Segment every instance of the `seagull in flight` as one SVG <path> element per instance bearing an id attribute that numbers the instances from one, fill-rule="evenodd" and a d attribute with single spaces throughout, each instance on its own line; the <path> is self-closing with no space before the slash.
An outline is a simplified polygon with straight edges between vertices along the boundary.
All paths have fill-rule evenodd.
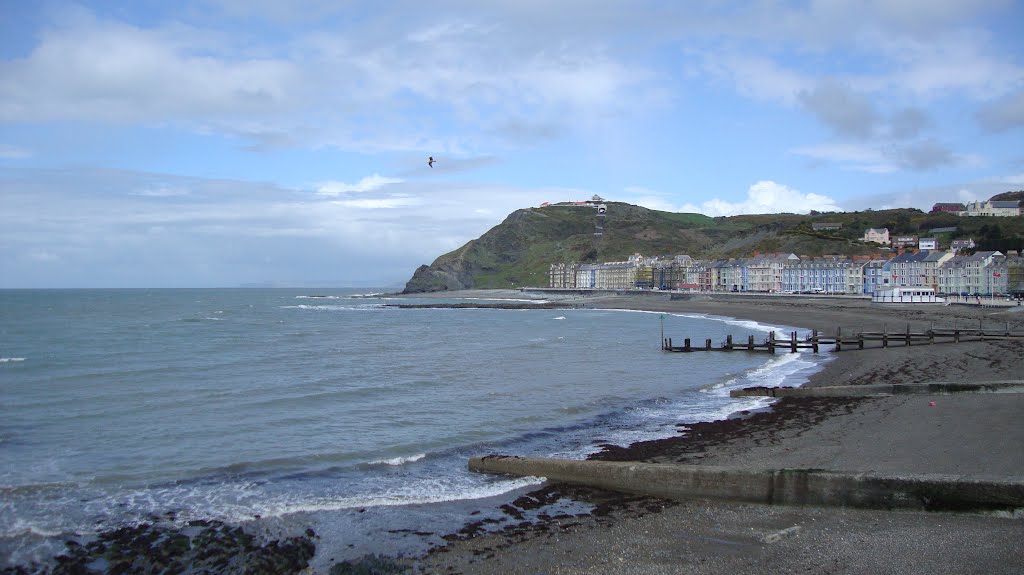
<path id="1" fill-rule="evenodd" d="M 434 161 L 435 161 L 431 155 L 429 158 L 428 156 L 428 166 L 432 168 Z"/>

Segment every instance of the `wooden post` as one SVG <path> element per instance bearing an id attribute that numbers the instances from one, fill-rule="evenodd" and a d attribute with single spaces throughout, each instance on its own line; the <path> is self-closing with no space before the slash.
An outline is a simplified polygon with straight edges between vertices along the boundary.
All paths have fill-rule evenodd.
<path id="1" fill-rule="evenodd" d="M 841 351 L 842 342 L 841 335 L 841 327 L 837 327 L 836 330 L 835 347 L 834 351 L 838 352 Z"/>
<path id="2" fill-rule="evenodd" d="M 748 335 L 748 341 L 747 345 L 748 351 L 754 351 L 755 347 L 754 340 L 754 336 L 752 335 Z"/>
<path id="3" fill-rule="evenodd" d="M 795 331 L 791 332 L 791 353 L 797 353 L 797 333 L 798 332 Z"/>
<path id="4" fill-rule="evenodd" d="M 706 340 L 706 351 L 710 351 L 712 349 L 711 344 L 712 346 L 711 339 L 709 338 L 707 339 Z"/>
<path id="5" fill-rule="evenodd" d="M 911 336 L 910 325 L 908 322 L 906 329 L 906 346 L 911 346 Z"/>
<path id="6" fill-rule="evenodd" d="M 888 341 L 886 324 L 883 324 L 882 343 L 882 347 L 887 349 L 888 345 Z"/>
<path id="7" fill-rule="evenodd" d="M 726 336 L 726 341 L 725 345 L 723 349 L 730 350 L 730 352 L 733 348 L 732 335 L 730 334 Z"/>
<path id="8" fill-rule="evenodd" d="M 691 347 L 690 338 L 685 338 L 684 341 L 684 351 L 688 351 L 687 352 L 691 351 Z"/>
<path id="9" fill-rule="evenodd" d="M 960 341 L 960 335 L 959 333 L 957 320 L 954 320 L 954 326 L 953 331 L 954 343 L 959 343 Z"/>
<path id="10" fill-rule="evenodd" d="M 859 333 L 858 336 L 858 349 L 863 350 L 864 348 L 864 337 L 863 333 Z"/>
<path id="11" fill-rule="evenodd" d="M 773 329 L 769 334 L 768 345 L 768 349 L 769 353 L 774 354 L 775 350 L 775 339 L 774 337 L 775 333 Z"/>

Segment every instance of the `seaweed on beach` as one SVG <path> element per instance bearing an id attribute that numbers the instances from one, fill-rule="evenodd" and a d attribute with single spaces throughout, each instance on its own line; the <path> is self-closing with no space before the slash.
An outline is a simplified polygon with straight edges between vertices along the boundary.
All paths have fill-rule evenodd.
<path id="1" fill-rule="evenodd" d="M 411 568 L 387 556 L 374 554 L 370 554 L 354 560 L 343 561 L 333 565 L 329 571 L 329 575 L 402 575 L 410 572 Z"/>
<path id="2" fill-rule="evenodd" d="M 38 574 L 57 575 L 83 575 L 153 573 L 166 573 L 276 575 L 298 573 L 306 569 L 315 552 L 314 533 L 310 528 L 302 535 L 280 540 L 266 540 L 246 532 L 243 528 L 216 521 L 191 521 L 185 528 L 145 523 L 104 532 L 91 541 L 83 542 L 68 539 L 65 552 L 55 558 L 54 567 L 36 565 L 16 567 L 3 570 L 4 575 Z"/>

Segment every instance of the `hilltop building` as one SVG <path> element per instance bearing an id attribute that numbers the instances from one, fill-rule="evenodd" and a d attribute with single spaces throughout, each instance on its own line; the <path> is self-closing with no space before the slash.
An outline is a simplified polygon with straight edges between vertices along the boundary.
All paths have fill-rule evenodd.
<path id="1" fill-rule="evenodd" d="M 885 228 L 878 229 L 870 228 L 865 231 L 863 239 L 864 242 L 872 242 L 884 245 L 889 245 L 890 241 L 889 236 L 889 230 Z"/>
<path id="2" fill-rule="evenodd" d="M 935 203 L 929 213 L 949 213 L 958 214 L 958 213 L 966 210 L 965 204 L 960 203 Z"/>
<path id="3" fill-rule="evenodd" d="M 1020 201 L 999 201 L 985 200 L 968 203 L 963 211 L 957 213 L 961 216 L 983 216 L 1014 217 L 1022 215 Z"/>

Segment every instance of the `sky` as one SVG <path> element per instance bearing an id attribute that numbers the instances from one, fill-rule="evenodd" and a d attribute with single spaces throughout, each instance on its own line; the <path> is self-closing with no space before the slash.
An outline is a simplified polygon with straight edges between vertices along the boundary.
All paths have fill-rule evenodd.
<path id="1" fill-rule="evenodd" d="M 965 202 L 1024 187 L 1024 2 L 1007 0 L 628 0 L 430 0 L 216 0 L 80 2 L 0 0 L 0 288 L 312 286 L 402 287 L 417 267 L 478 237 L 520 208 L 600 197 L 656 209 L 716 216 L 915 207 L 927 211 L 936 202 Z"/>

